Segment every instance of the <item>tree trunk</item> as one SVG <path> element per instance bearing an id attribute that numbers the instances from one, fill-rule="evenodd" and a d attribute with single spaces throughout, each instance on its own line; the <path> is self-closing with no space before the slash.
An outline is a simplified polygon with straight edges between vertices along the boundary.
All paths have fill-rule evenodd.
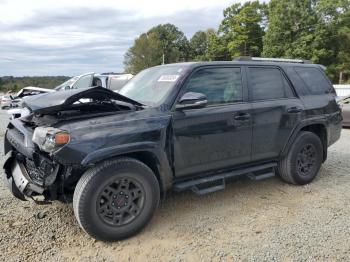
<path id="1" fill-rule="evenodd" d="M 344 72 L 340 71 L 339 76 L 339 84 L 342 84 L 343 80 L 343 73 Z"/>

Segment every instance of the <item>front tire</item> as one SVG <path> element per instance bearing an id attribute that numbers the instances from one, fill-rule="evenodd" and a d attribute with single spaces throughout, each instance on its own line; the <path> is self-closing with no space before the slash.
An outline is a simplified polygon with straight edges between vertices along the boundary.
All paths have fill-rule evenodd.
<path id="1" fill-rule="evenodd" d="M 311 132 L 301 131 L 295 140 L 288 153 L 283 159 L 279 161 L 278 166 L 278 171 L 280 178 L 284 181 L 288 183 L 302 185 L 310 183 L 316 176 L 322 164 L 323 154 L 323 148 L 322 143 L 319 137 L 315 134 Z"/>
<path id="2" fill-rule="evenodd" d="M 138 233 L 151 219 L 159 203 L 160 195 L 159 184 L 156 177 L 150 168 L 138 160 L 130 158 L 122 158 L 106 161 L 87 171 L 80 179 L 75 189 L 73 200 L 73 206 L 75 215 L 80 226 L 90 235 L 98 240 L 107 241 L 114 241 L 124 239 Z"/>

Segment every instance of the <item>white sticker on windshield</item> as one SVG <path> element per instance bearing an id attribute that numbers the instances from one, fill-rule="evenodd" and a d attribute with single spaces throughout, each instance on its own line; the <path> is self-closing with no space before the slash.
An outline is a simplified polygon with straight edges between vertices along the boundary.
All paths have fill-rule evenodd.
<path id="1" fill-rule="evenodd" d="M 178 79 L 180 75 L 162 75 L 158 80 L 158 82 L 174 82 Z"/>

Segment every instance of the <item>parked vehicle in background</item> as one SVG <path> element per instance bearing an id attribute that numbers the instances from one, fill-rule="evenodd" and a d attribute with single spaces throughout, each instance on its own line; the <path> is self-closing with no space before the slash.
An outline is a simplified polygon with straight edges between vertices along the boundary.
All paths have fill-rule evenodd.
<path id="1" fill-rule="evenodd" d="M 98 74 L 92 73 L 87 73 L 82 75 L 73 77 L 55 88 L 56 91 L 60 91 L 64 90 L 84 88 L 95 86 L 98 86 L 114 90 L 118 90 L 129 80 L 134 76 L 130 74 L 118 74 L 114 73 Z"/>
<path id="2" fill-rule="evenodd" d="M 22 99 L 20 98 L 16 98 L 12 97 L 11 105 L 9 109 L 10 111 L 12 107 L 13 108 L 17 108 L 21 106 L 21 103 Z"/>
<path id="3" fill-rule="evenodd" d="M 1 98 L 1 109 L 7 109 L 11 108 L 12 104 L 12 100 L 13 100 L 11 96 L 12 95 L 3 95 Z"/>
<path id="4" fill-rule="evenodd" d="M 16 107 L 19 107 L 23 97 L 29 96 L 58 91 L 62 91 L 74 89 L 86 88 L 94 86 L 97 86 L 105 88 L 110 89 L 116 92 L 122 88 L 134 75 L 128 74 L 106 73 L 102 74 L 88 73 L 82 75 L 71 78 L 54 89 L 48 89 L 37 87 L 28 87 L 24 88 L 17 93 L 16 98 L 12 100 L 12 102 L 10 106 L 5 105 L 6 108 L 13 108 L 6 112 L 10 115 L 10 119 L 18 118 L 27 113 L 27 111 Z"/>
<path id="5" fill-rule="evenodd" d="M 337 102 L 340 106 L 342 111 L 343 122 L 343 126 L 348 127 L 350 127 L 350 96 L 343 98 Z"/>
<path id="6" fill-rule="evenodd" d="M 14 98 L 24 98 L 24 97 L 36 95 L 46 93 L 54 92 L 54 90 L 52 89 L 43 88 L 37 87 L 27 86 L 29 87 L 25 87 L 18 92 L 17 93 Z"/>
<path id="7" fill-rule="evenodd" d="M 18 93 L 14 96 L 10 96 L 11 101 L 11 105 L 5 109 L 8 109 L 7 114 L 9 114 L 11 119 L 17 118 L 22 116 L 23 112 L 27 111 L 20 107 L 22 102 L 26 97 L 47 93 L 56 92 L 54 91 L 56 90 L 29 86 L 24 88 L 17 92 Z"/>
<path id="8" fill-rule="evenodd" d="M 46 93 L 54 92 L 54 90 L 53 89 L 49 89 L 37 87 L 27 86 L 29 87 L 25 87 L 19 91 L 17 93 L 13 98 L 12 105 L 12 107 L 19 107 L 21 103 L 23 98 L 30 96 L 38 95 Z"/>
<path id="9" fill-rule="evenodd" d="M 14 95 L 9 94 L 7 95 L 2 96 L 1 101 L 1 108 L 3 109 L 7 109 L 20 107 L 21 102 L 24 97 L 36 95 L 45 93 L 54 92 L 54 90 L 50 89 L 29 86 L 23 88 Z"/>
<path id="10" fill-rule="evenodd" d="M 131 74 L 110 74 L 107 80 L 107 88 L 112 90 L 116 92 L 120 92 L 118 91 L 134 76 Z"/>
<path id="11" fill-rule="evenodd" d="M 191 190 L 200 195 L 224 189 L 227 178 L 245 175 L 252 179 L 259 180 L 277 175 L 285 182 L 298 185 L 310 183 L 316 176 L 327 155 L 328 148 L 339 139 L 342 125 L 341 111 L 335 100 L 335 91 L 320 65 L 311 64 L 301 60 L 246 58 L 242 61 L 216 62 L 197 62 L 163 65 L 143 70 L 116 93 L 103 87 L 76 89 L 30 97 L 22 103 L 30 115 L 9 122 L 4 141 L 6 158 L 3 174 L 13 195 L 22 200 L 31 197 L 47 201 L 59 200 L 64 202 L 73 201 L 73 209 L 79 225 L 94 238 L 109 241 L 122 239 L 136 234 L 150 221 L 162 197 L 171 189 L 178 191 Z"/>
<path id="12" fill-rule="evenodd" d="M 350 96 L 350 84 L 343 84 L 339 85 L 340 84 L 336 85 L 333 85 L 336 91 L 338 97 L 340 97 L 344 98 Z"/>

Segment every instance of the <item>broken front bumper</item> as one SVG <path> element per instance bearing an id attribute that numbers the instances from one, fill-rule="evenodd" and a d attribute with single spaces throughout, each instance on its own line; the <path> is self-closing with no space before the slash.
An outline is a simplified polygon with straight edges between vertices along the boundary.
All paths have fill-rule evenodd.
<path id="1" fill-rule="evenodd" d="M 22 200 L 26 200 L 25 197 L 26 196 L 30 197 L 34 195 L 40 195 L 44 192 L 44 188 L 33 181 L 30 177 L 24 165 L 18 161 L 16 159 L 13 155 L 12 150 L 6 154 L 6 160 L 4 164 L 4 172 L 3 173 L 5 181 L 12 194 L 16 197 Z"/>

